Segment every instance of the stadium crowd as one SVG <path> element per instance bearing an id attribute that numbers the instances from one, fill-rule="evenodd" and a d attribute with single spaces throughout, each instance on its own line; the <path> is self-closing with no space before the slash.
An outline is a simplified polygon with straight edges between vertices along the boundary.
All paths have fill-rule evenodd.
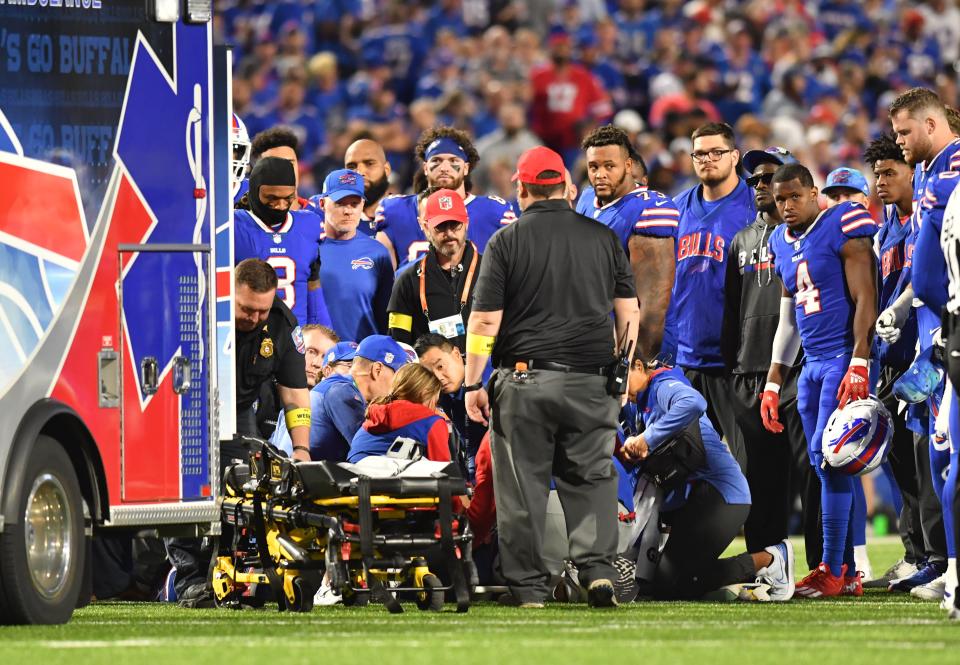
<path id="1" fill-rule="evenodd" d="M 260 392 L 256 431 L 296 458 L 355 462 L 385 453 L 398 435 L 418 440 L 429 459 L 461 459 L 475 490 L 468 512 L 482 560 L 481 582 L 504 582 L 496 565 L 496 438 L 487 433 L 486 380 L 505 359 L 478 329 L 474 293 L 483 287 L 485 253 L 498 251 L 505 227 L 528 223 L 530 206 L 555 198 L 615 232 L 632 269 L 639 303 L 637 350 L 632 357 L 617 439 L 621 536 L 615 597 L 698 598 L 728 584 L 747 583 L 745 599 L 860 596 L 871 584 L 955 606 L 957 532 L 952 517 L 958 471 L 945 416 L 956 416 L 943 359 L 940 311 L 948 305 L 948 264 L 938 238 L 960 164 L 960 116 L 956 113 L 960 11 L 954 2 L 764 2 L 601 0 L 386 2 L 250 2 L 222 3 L 216 19 L 224 41 L 234 44 L 235 257 L 238 263 L 266 262 L 276 293 L 300 323 L 310 397 L 309 446 L 290 436 L 274 390 Z M 905 556 L 886 572 L 872 571 L 865 547 L 873 484 L 856 474 L 878 468 L 892 489 Z M 849 403 L 862 404 L 875 449 L 859 465 L 825 458 L 821 443 L 835 434 L 833 413 Z M 662 486 L 655 502 L 644 469 L 660 446 L 688 437 L 693 426 L 701 457 L 679 487 Z M 564 549 L 563 519 L 549 520 L 546 538 L 562 544 L 551 565 L 555 599 L 588 598 Z M 795 586 L 790 528 L 798 494 L 809 574 Z M 747 551 L 729 559 L 718 558 L 742 529 Z M 538 606 L 543 598 L 523 598 L 516 580 L 505 580 L 520 605 Z M 487 363 L 481 383 L 468 380 L 474 355 Z M 525 174 L 522 164 L 536 158 L 559 166 Z M 316 602 L 338 603 L 336 590 L 323 587 Z M 571 372 L 578 362 L 536 358 Z M 181 598 L 201 593 L 179 581 Z"/>

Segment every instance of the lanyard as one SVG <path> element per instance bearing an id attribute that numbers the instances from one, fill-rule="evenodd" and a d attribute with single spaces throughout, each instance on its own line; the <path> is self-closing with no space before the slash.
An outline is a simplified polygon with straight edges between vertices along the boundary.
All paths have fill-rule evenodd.
<path id="1" fill-rule="evenodd" d="M 468 298 L 470 288 L 478 261 L 479 254 L 475 246 L 471 240 L 470 245 L 473 250 L 473 254 L 463 287 L 460 303 L 460 311 L 462 312 Z M 426 295 L 426 265 L 429 254 L 423 257 L 420 265 L 419 286 L 419 292 L 421 308 L 428 322 L 430 321 L 427 304 Z"/>

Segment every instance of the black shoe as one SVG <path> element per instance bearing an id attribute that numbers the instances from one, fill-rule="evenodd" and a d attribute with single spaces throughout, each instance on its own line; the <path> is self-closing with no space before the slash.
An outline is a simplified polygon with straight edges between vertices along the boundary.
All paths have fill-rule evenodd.
<path id="1" fill-rule="evenodd" d="M 498 604 L 509 607 L 516 607 L 524 609 L 541 609 L 545 607 L 544 601 L 522 601 L 511 593 L 502 594 L 498 599 Z"/>
<path id="2" fill-rule="evenodd" d="M 212 588 L 211 586 L 204 582 L 194 584 L 187 588 L 179 598 L 178 605 L 179 607 L 195 609 L 205 609 L 214 608 L 216 604 Z"/>
<path id="3" fill-rule="evenodd" d="M 616 591 L 613 584 L 609 579 L 602 578 L 592 581 L 587 590 L 587 601 L 589 606 L 595 608 L 607 608 L 616 607 L 618 603 L 616 596 Z"/>
<path id="4" fill-rule="evenodd" d="M 615 596 L 618 603 L 626 603 L 633 602 L 637 597 L 639 593 L 639 587 L 635 576 L 636 572 L 636 561 L 619 555 L 614 562 L 614 566 L 618 573 L 618 577 L 614 582 Z"/>

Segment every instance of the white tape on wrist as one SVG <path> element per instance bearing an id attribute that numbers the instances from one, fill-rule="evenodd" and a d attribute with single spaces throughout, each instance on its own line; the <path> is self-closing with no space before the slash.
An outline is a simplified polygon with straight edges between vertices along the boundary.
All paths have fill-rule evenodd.
<path id="1" fill-rule="evenodd" d="M 764 387 L 764 392 L 774 392 L 775 394 L 779 394 L 781 386 L 774 382 L 767 382 Z"/>
<path id="2" fill-rule="evenodd" d="M 869 359 L 860 358 L 856 357 L 853 357 L 850 362 L 849 367 L 860 367 L 869 368 Z"/>

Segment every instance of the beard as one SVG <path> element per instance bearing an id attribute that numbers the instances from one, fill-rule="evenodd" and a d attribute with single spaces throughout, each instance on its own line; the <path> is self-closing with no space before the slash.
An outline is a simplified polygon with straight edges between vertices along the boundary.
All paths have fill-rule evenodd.
<path id="1" fill-rule="evenodd" d="M 717 169 L 709 172 L 700 177 L 701 182 L 708 187 L 714 187 L 721 184 L 729 178 L 732 169 L 722 170 Z"/>
<path id="2" fill-rule="evenodd" d="M 617 197 L 617 193 L 622 187 L 628 176 L 632 176 L 625 171 L 618 181 L 609 183 L 610 193 L 604 197 L 597 193 L 597 199 L 604 204 L 608 203 Z"/>
<path id="3" fill-rule="evenodd" d="M 448 175 L 445 173 L 443 177 L 452 180 L 449 184 L 440 185 L 433 177 L 428 177 L 428 181 L 431 186 L 441 186 L 446 189 L 457 190 L 463 184 L 465 176 L 461 172 Z"/>
<path id="4" fill-rule="evenodd" d="M 450 259 L 457 255 L 465 246 L 465 242 L 459 241 L 455 242 L 433 242 L 436 252 L 445 258 Z"/>
<path id="5" fill-rule="evenodd" d="M 369 183 L 365 190 L 364 196 L 366 204 L 371 204 L 378 201 L 383 198 L 389 188 L 389 180 L 385 174 L 378 181 Z"/>

